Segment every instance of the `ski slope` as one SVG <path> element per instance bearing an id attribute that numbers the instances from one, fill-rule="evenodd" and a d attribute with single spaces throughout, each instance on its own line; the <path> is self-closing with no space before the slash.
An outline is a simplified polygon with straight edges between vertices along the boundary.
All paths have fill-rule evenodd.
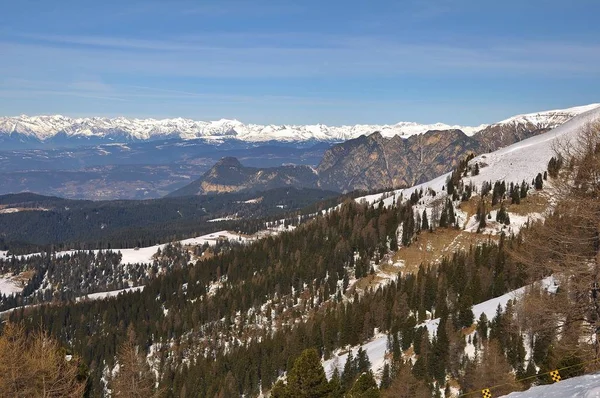
<path id="1" fill-rule="evenodd" d="M 521 392 L 514 392 L 504 396 L 504 398 L 600 398 L 600 373 L 596 373 L 567 379 L 554 384 L 533 387 L 528 390 Z"/>

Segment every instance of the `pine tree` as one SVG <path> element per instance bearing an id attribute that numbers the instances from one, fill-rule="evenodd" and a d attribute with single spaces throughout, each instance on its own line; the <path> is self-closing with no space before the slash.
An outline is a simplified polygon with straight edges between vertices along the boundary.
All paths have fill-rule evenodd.
<path id="1" fill-rule="evenodd" d="M 535 179 L 535 183 L 534 185 L 536 190 L 540 190 L 543 189 L 543 178 L 541 173 L 538 173 L 538 174 Z"/>
<path id="2" fill-rule="evenodd" d="M 329 382 L 329 393 L 328 398 L 343 398 L 344 392 L 340 377 L 339 370 L 336 366 Z"/>
<path id="3" fill-rule="evenodd" d="M 347 393 L 347 398 L 380 398 L 380 393 L 375 380 L 372 373 L 369 371 L 361 374 L 355 382 L 351 390 Z"/>
<path id="4" fill-rule="evenodd" d="M 422 215 L 422 224 L 421 229 L 424 231 L 429 230 L 429 224 L 427 216 L 427 212 L 426 209 L 424 209 Z"/>
<path id="5" fill-rule="evenodd" d="M 293 366 L 288 375 L 287 391 L 291 394 L 290 397 L 309 398 L 326 397 L 329 392 L 329 384 L 326 378 L 325 373 L 318 354 L 315 349 L 308 349 L 303 351 L 301 355 L 296 359 Z"/>

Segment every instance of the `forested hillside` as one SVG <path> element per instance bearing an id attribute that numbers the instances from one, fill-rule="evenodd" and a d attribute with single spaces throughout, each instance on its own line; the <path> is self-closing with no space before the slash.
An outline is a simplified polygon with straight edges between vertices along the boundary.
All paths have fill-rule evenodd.
<path id="1" fill-rule="evenodd" d="M 24 244 L 41 246 L 52 245 L 62 248 L 100 249 L 145 246 L 178 240 L 224 229 L 232 229 L 252 233 L 263 227 L 262 218 L 280 218 L 289 213 L 303 209 L 318 202 L 322 202 L 322 206 L 327 206 L 340 195 L 334 192 L 313 189 L 279 188 L 262 192 L 169 198 L 139 201 L 81 201 L 42 196 L 28 193 L 0 196 L 0 244 L 6 248 L 16 248 Z M 210 221 L 220 218 L 224 219 L 218 223 Z"/>
<path id="2" fill-rule="evenodd" d="M 144 392 L 167 397 L 204 396 L 208 397 L 251 396 L 296 397 L 298 391 L 316 397 L 407 397 L 454 396 L 491 387 L 497 395 L 552 381 L 548 372 L 559 368 L 563 379 L 597 368 L 597 292 L 594 269 L 598 267 L 598 183 L 595 177 L 600 167 L 600 129 L 590 126 L 539 170 L 527 170 L 535 179 L 517 184 L 501 180 L 472 183 L 491 174 L 480 158 L 464 158 L 436 190 L 431 187 L 368 196 L 341 204 L 249 243 L 222 241 L 213 247 L 169 245 L 155 255 L 150 266 L 121 267 L 116 253 L 58 253 L 26 258 L 4 259 L 3 273 L 33 271 L 32 286 L 19 304 L 29 304 L 3 313 L 10 324 L 24 324 L 29 331 L 40 325 L 85 363 L 86 396 L 97 397 L 125 390 L 122 377 L 140 377 Z M 475 317 L 472 306 L 524 286 L 531 286 L 494 313 Z M 72 300 L 94 289 L 105 290 L 125 287 L 122 281 L 144 288 L 104 300 Z M 367 342 L 385 337 L 387 344 L 382 357 L 367 356 Z M 437 258 L 429 255 L 436 241 L 452 237 L 451 251 L 442 250 Z M 344 363 L 324 370 L 322 362 L 332 358 L 333 365 L 346 352 Z M 93 272 L 101 272 L 94 287 L 85 282 Z M 551 275 L 556 284 L 549 286 L 536 282 Z M 140 365 L 134 376 L 123 363 Z M 412 260 L 404 254 L 419 249 L 422 254 Z M 470 236 L 469 244 L 456 245 L 463 236 Z M 3 299 L 4 308 L 15 307 L 8 297 Z M 533 220 L 521 214 L 542 214 Z M 56 286 L 70 285 L 68 292 Z"/>

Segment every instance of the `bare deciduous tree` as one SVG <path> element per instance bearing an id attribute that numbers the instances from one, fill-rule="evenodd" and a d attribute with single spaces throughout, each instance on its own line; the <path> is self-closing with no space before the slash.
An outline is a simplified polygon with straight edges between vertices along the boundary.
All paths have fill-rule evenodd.
<path id="1" fill-rule="evenodd" d="M 0 397 L 33 397 L 50 398 L 67 397 L 71 398 L 82 397 L 85 389 L 85 381 L 80 376 L 76 358 L 67 358 L 57 341 L 40 331 L 27 335 L 23 326 L 9 323 L 4 328 L 3 333 L 0 337 Z"/>
<path id="2" fill-rule="evenodd" d="M 574 140 L 568 141 L 557 141 L 555 148 L 556 155 L 564 165 L 556 178 L 551 179 L 547 185 L 555 202 L 553 212 L 546 220 L 523 231 L 522 236 L 523 244 L 516 247 L 511 254 L 513 258 L 528 268 L 530 274 L 536 279 L 552 274 L 559 286 L 557 294 L 533 292 L 520 305 L 521 318 L 527 329 L 534 332 L 553 327 L 561 337 L 561 348 L 569 347 L 590 359 L 600 359 L 600 300 L 598 286 L 600 275 L 600 122 L 586 125 Z M 587 343 L 581 338 L 587 336 Z M 594 349 L 585 348 L 586 344 Z"/>
<path id="3" fill-rule="evenodd" d="M 119 347 L 117 355 L 118 370 L 115 376 L 112 377 L 109 384 L 112 394 L 116 397 L 139 398 L 147 398 L 158 397 L 159 395 L 155 388 L 155 378 L 145 357 L 138 351 L 138 347 L 135 345 L 133 333 L 130 331 L 128 340 Z"/>

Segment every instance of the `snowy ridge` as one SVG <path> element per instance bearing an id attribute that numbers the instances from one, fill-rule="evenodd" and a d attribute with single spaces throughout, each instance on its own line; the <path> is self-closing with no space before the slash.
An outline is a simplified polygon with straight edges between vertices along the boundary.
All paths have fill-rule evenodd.
<path id="1" fill-rule="evenodd" d="M 397 135 L 405 137 L 433 130 L 460 129 L 470 136 L 487 126 L 483 125 L 473 127 L 467 126 L 450 125 L 441 123 L 429 124 L 420 124 L 412 122 L 402 122 L 392 125 L 327 126 L 322 124 L 310 125 L 267 125 L 245 124 L 237 120 L 222 119 L 217 121 L 198 121 L 180 118 L 159 120 L 155 119 L 103 118 L 98 117 L 73 119 L 62 115 L 40 116 L 0 117 L 0 134 L 16 133 L 37 138 L 43 141 L 62 133 L 69 137 L 89 137 L 120 138 L 124 136 L 134 140 L 146 140 L 156 137 L 166 137 L 186 139 L 202 138 L 212 140 L 221 140 L 234 138 L 249 142 L 282 141 L 290 142 L 314 140 L 318 141 L 339 142 L 380 131 L 383 136 L 390 137 Z"/>
<path id="2" fill-rule="evenodd" d="M 529 123 L 537 125 L 541 128 L 553 128 L 563 123 L 569 119 L 575 116 L 593 109 L 600 107 L 600 103 L 586 105 L 559 110 L 552 110 L 541 112 L 518 115 L 512 117 L 491 125 L 492 126 L 503 124 L 524 124 Z"/>
<path id="3" fill-rule="evenodd" d="M 384 137 L 392 137 L 396 135 L 407 137 L 433 130 L 459 129 L 469 136 L 488 127 L 488 125 L 472 126 L 449 125 L 444 123 L 422 124 L 411 122 L 401 122 L 391 125 L 372 125 L 364 124 L 337 126 L 328 126 L 323 124 L 305 125 L 269 125 L 245 124 L 237 120 L 222 119 L 217 121 L 199 121 L 183 118 L 161 119 L 145 119 L 118 117 L 114 118 L 97 117 L 83 118 L 72 118 L 61 115 L 51 115 L 33 116 L 22 115 L 11 117 L 0 117 L 0 136 L 15 133 L 44 141 L 52 138 L 58 134 L 63 134 L 67 137 L 97 137 L 116 140 L 128 139 L 133 140 L 148 140 L 154 138 L 170 138 L 193 139 L 201 138 L 214 141 L 220 141 L 233 138 L 249 142 L 281 141 L 286 142 L 316 141 L 339 142 L 380 131 Z M 553 128 L 575 116 L 600 106 L 600 103 L 583 106 L 514 116 L 490 126 L 506 124 L 534 124 L 541 128 Z"/>

